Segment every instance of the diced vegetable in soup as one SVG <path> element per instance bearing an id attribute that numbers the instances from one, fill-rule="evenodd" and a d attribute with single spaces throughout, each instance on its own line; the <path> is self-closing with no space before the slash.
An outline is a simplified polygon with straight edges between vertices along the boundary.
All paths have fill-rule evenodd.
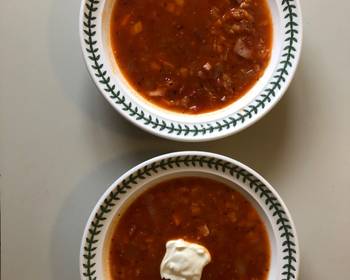
<path id="1" fill-rule="evenodd" d="M 166 250 L 166 243 L 171 240 L 181 239 L 204 246 L 210 254 L 212 260 L 204 267 L 201 280 L 230 280 L 234 279 L 247 280 L 266 280 L 268 275 L 270 263 L 270 247 L 267 232 L 261 218 L 254 207 L 243 195 L 236 191 L 232 187 L 211 179 L 198 177 L 185 177 L 169 180 L 153 186 L 134 200 L 126 209 L 116 221 L 109 249 L 109 268 L 112 280 L 153 280 L 160 279 L 160 265 Z"/>
<path id="2" fill-rule="evenodd" d="M 257 81 L 262 75 L 270 59 L 272 40 L 272 22 L 267 0 L 117 0 L 113 11 L 111 23 L 111 38 L 112 46 L 116 60 L 123 74 L 134 89 L 149 101 L 159 106 L 170 110 L 184 113 L 195 114 L 213 111 L 227 106 L 245 94 Z"/>

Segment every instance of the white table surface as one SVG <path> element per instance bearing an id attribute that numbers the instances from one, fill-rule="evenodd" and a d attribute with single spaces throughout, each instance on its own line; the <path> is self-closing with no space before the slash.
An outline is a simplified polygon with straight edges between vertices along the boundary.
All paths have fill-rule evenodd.
<path id="1" fill-rule="evenodd" d="M 85 222 L 98 198 L 119 175 L 141 161 L 166 152 L 181 150 L 205 150 L 219 153 L 235 158 L 255 169 L 268 179 L 281 195 L 290 209 L 298 230 L 301 252 L 301 280 L 349 280 L 350 256 L 350 89 L 350 40 L 349 1 L 304 0 L 302 4 L 304 21 L 304 41 L 302 58 L 295 78 L 284 98 L 267 116 L 253 126 L 235 136 L 209 143 L 187 144 L 172 142 L 149 135 L 126 121 L 113 110 L 98 92 L 89 77 L 82 59 L 78 36 L 78 13 L 80 4 L 78 0 L 37 0 L 33 1 L 1 1 L 0 16 L 0 133 L 1 231 L 1 275 L 3 280 L 70 280 L 79 279 L 78 260 L 80 241 Z"/>

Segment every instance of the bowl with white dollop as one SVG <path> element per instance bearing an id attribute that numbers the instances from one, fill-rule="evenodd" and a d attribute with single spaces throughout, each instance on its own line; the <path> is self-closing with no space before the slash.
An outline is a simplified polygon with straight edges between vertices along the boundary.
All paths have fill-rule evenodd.
<path id="1" fill-rule="evenodd" d="M 80 15 L 80 35 L 83 54 L 87 67 L 92 78 L 99 90 L 112 107 L 128 120 L 134 124 L 152 134 L 172 140 L 192 142 L 207 141 L 225 137 L 236 133 L 248 127 L 260 119 L 274 107 L 285 93 L 295 73 L 299 60 L 302 42 L 302 18 L 299 0 L 286 0 L 282 1 L 272 0 L 267 1 L 271 12 L 273 25 L 273 41 L 270 60 L 263 74 L 255 84 L 242 97 L 225 107 L 208 113 L 198 114 L 183 114 L 166 110 L 145 101 L 127 81 L 116 63 L 111 45 L 110 30 L 111 14 L 116 0 L 82 0 Z"/>
<path id="2" fill-rule="evenodd" d="M 109 268 L 108 249 L 111 237 L 111 231 L 115 224 L 115 217 L 123 215 L 123 211 L 130 203 L 157 183 L 174 178 L 188 176 L 196 176 L 220 181 L 230 185 L 243 195 L 254 207 L 258 213 L 266 229 L 270 245 L 270 263 L 266 280 L 297 279 L 299 271 L 299 248 L 296 230 L 290 214 L 286 206 L 276 191 L 262 176 L 242 163 L 227 157 L 212 153 L 192 151 L 186 151 L 162 155 L 143 162 L 130 170 L 116 180 L 101 197 L 94 208 L 88 220 L 83 234 L 80 253 L 80 274 L 82 280 L 100 279 L 107 280 L 116 280 L 111 277 Z M 201 272 L 198 267 L 204 267 L 210 260 L 210 255 L 206 253 L 206 249 L 198 245 L 179 239 L 170 241 L 163 246 L 167 248 L 163 261 L 159 263 L 159 279 L 162 275 L 168 275 L 177 267 L 187 267 L 187 271 Z M 196 266 L 182 264 L 189 259 L 196 260 Z M 180 260 L 179 264 L 175 263 Z"/>

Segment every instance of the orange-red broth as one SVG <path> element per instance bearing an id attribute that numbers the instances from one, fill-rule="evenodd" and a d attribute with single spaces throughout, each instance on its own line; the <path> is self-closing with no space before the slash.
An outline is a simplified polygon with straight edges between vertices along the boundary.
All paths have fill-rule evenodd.
<path id="1" fill-rule="evenodd" d="M 111 277 L 112 280 L 151 280 L 160 279 L 160 264 L 165 252 L 165 245 L 167 241 L 180 238 L 203 245 L 210 251 L 212 261 L 203 269 L 202 280 L 230 280 L 234 279 L 249 280 L 266 280 L 269 271 L 270 261 L 270 248 L 268 236 L 264 224 L 256 210 L 248 200 L 238 192 L 223 183 L 206 178 L 192 177 L 185 177 L 166 181 L 156 185 L 135 199 L 121 216 L 114 230 L 108 253 Z"/>

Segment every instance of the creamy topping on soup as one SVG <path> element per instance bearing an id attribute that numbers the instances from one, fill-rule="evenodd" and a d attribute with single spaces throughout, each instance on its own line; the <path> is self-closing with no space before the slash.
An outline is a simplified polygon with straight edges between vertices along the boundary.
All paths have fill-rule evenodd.
<path id="1" fill-rule="evenodd" d="M 180 239 L 177 240 L 172 240 L 167 242 L 166 247 L 166 252 L 161 264 L 160 269 L 161 276 L 163 279 L 176 280 L 200 280 L 204 266 L 208 264 L 212 260 L 209 251 L 205 247 L 195 243 L 191 243 Z"/>

